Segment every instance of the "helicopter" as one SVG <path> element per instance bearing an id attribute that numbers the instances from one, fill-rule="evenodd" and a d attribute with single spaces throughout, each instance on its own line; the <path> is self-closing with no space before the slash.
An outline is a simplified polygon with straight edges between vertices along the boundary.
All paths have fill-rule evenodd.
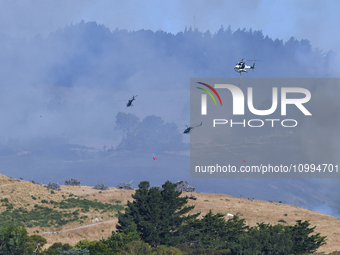
<path id="1" fill-rule="evenodd" d="M 255 64 L 255 63 L 251 66 L 246 65 L 245 62 L 246 60 L 243 59 L 235 65 L 234 70 L 239 73 L 240 73 L 240 79 L 239 86 L 241 86 L 241 80 L 242 72 L 246 72 L 247 74 L 247 69 L 252 69 L 254 72 Z M 252 61 L 256 61 L 258 60 L 254 60 Z M 251 61 L 250 59 L 249 61 Z"/>
<path id="2" fill-rule="evenodd" d="M 138 95 L 134 96 L 133 94 L 133 96 L 129 101 L 128 99 L 127 107 L 131 107 L 130 106 L 132 107 L 133 106 L 132 103 L 135 99 L 135 97 L 139 96 Z"/>
<path id="3" fill-rule="evenodd" d="M 249 66 L 245 64 L 245 60 L 243 59 L 242 58 L 241 62 L 237 63 L 234 68 L 235 71 L 240 73 L 240 76 L 242 72 L 247 72 L 247 69 L 253 69 L 253 71 L 255 67 L 255 63 L 251 66 Z"/>
<path id="4" fill-rule="evenodd" d="M 191 130 L 192 129 L 197 127 L 202 126 L 202 122 L 199 124 L 197 124 L 192 126 L 188 126 L 186 125 L 187 128 L 185 129 L 183 133 L 186 134 L 190 132 Z"/>

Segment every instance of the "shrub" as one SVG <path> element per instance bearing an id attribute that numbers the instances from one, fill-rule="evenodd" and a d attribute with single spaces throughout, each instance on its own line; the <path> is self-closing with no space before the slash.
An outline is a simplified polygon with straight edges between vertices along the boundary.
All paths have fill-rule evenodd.
<path id="1" fill-rule="evenodd" d="M 100 190 L 109 190 L 109 188 L 103 184 L 97 184 L 96 187 L 95 185 L 93 189 Z"/>
<path id="2" fill-rule="evenodd" d="M 81 182 L 76 179 L 69 179 L 71 180 L 66 180 L 65 183 L 65 185 L 72 186 L 80 186 Z"/>
<path id="3" fill-rule="evenodd" d="M 1 202 L 8 203 L 9 202 L 8 198 L 3 198 L 5 199 L 1 199 Z"/>
<path id="4" fill-rule="evenodd" d="M 61 190 L 60 186 L 58 184 L 50 182 L 48 185 L 46 185 L 47 188 L 59 191 Z M 51 194 L 54 194 L 53 190 L 52 192 L 51 190 Z"/>
<path id="5" fill-rule="evenodd" d="M 7 204 L 7 210 L 12 210 L 14 208 L 13 205 L 14 204 Z"/>

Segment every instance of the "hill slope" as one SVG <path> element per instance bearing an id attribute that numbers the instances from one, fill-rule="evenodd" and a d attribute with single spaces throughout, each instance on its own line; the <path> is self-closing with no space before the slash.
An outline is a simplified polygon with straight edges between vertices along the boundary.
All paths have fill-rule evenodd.
<path id="1" fill-rule="evenodd" d="M 110 236 L 118 221 L 115 215 L 117 210 L 122 210 L 122 206 L 132 199 L 133 190 L 121 190 L 114 188 L 104 191 L 99 191 L 87 186 L 61 186 L 61 191 L 53 191 L 40 184 L 34 184 L 28 181 L 18 180 L 0 175 L 0 189 L 2 194 L 0 212 L 0 224 L 21 224 L 26 227 L 29 234 L 38 234 L 43 236 L 48 242 L 45 248 L 56 242 L 68 243 L 72 245 L 83 239 L 96 240 Z M 195 205 L 193 212 L 201 212 L 204 216 L 210 209 L 215 213 L 220 212 L 225 214 L 230 213 L 245 219 L 247 225 L 254 226 L 258 222 L 270 223 L 274 225 L 280 223 L 294 225 L 296 220 L 310 220 L 311 226 L 316 226 L 315 232 L 327 237 L 327 244 L 320 248 L 318 252 L 331 252 L 339 249 L 340 237 L 340 219 L 335 217 L 312 211 L 307 209 L 278 202 L 265 201 L 243 198 L 238 198 L 220 194 L 196 193 L 183 192 L 183 196 L 195 196 L 197 200 L 189 200 L 189 205 Z"/>

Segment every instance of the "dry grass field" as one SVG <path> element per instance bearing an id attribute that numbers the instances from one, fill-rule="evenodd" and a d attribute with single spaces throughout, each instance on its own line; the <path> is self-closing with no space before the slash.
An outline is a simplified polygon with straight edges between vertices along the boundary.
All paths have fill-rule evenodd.
<path id="1" fill-rule="evenodd" d="M 195 196 L 197 200 L 189 200 L 188 205 L 195 205 L 193 212 L 201 212 L 204 216 L 210 209 L 215 213 L 220 212 L 225 214 L 230 213 L 246 220 L 246 224 L 252 226 L 259 222 L 278 224 L 280 219 L 286 222 L 280 224 L 285 224 L 294 225 L 296 220 L 309 220 L 312 226 L 316 226 L 315 232 L 327 237 L 327 244 L 321 247 L 318 251 L 329 253 L 340 249 L 340 219 L 299 207 L 275 202 L 256 200 L 244 198 L 238 198 L 220 194 L 192 193 L 183 192 L 182 196 Z M 28 211 L 34 209 L 35 204 L 48 207 L 53 208 L 53 204 L 41 204 L 42 200 L 61 202 L 62 200 L 71 196 L 77 197 L 82 197 L 87 199 L 104 203 L 116 204 L 116 201 L 121 201 L 121 204 L 126 204 L 128 200 L 132 201 L 132 195 L 135 191 L 121 190 L 115 188 L 105 191 L 94 190 L 93 187 L 81 186 L 61 186 L 62 191 L 54 191 L 55 194 L 42 185 L 36 184 L 26 181 L 14 179 L 0 175 L 0 185 L 1 199 L 7 198 L 9 203 L 13 204 L 14 209 L 24 208 Z M 43 227 L 38 227 L 26 228 L 29 234 L 38 234 L 43 236 L 48 242 L 44 248 L 47 248 L 55 242 L 67 243 L 74 245 L 79 241 L 86 238 L 89 240 L 97 240 L 110 236 L 117 223 L 117 219 L 112 212 L 101 212 L 91 209 L 87 212 L 82 213 L 78 216 L 88 216 L 81 224 L 79 221 L 70 222 L 63 226 L 56 228 L 53 226 L 49 228 Z M 7 209 L 3 206 L 0 206 L 0 213 Z M 68 209 L 66 211 L 72 212 L 76 209 Z M 36 198 L 32 200 L 32 196 Z M 54 210 L 62 210 L 58 208 Z"/>

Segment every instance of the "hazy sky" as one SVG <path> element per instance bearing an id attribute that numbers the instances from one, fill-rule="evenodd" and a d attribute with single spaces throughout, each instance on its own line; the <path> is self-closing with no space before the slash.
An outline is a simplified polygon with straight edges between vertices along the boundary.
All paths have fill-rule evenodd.
<path id="1" fill-rule="evenodd" d="M 340 2 L 335 0 L 291 0 L 281 1 L 259 0 L 243 0 L 239 1 L 221 0 L 188 0 L 184 1 L 176 0 L 150 0 L 146 1 L 136 0 L 104 0 L 100 1 L 88 0 L 60 0 L 56 1 L 50 0 L 5 1 L 0 0 L 0 34 L 6 34 L 18 36 L 32 36 L 39 34 L 45 36 L 50 32 L 69 24 L 84 21 L 95 21 L 108 27 L 112 30 L 117 28 L 130 30 L 149 29 L 155 31 L 160 29 L 172 33 L 183 31 L 185 27 L 195 26 L 201 31 L 209 30 L 215 33 L 222 25 L 226 27 L 231 26 L 232 30 L 243 28 L 257 30 L 262 30 L 264 34 L 272 38 L 278 38 L 286 41 L 292 36 L 300 40 L 305 39 L 310 40 L 313 46 L 326 50 L 332 49 L 338 51 L 338 43 L 339 36 L 337 31 L 340 20 L 338 13 Z"/>
<path id="2" fill-rule="evenodd" d="M 0 44 L 3 45 L 0 51 L 0 76 L 3 82 L 0 98 L 2 107 L 0 112 L 3 117 L 0 127 L 9 131 L 4 133 L 8 136 L 26 137 L 30 134 L 42 135 L 70 133 L 73 138 L 78 141 L 75 135 L 88 131 L 92 137 L 94 131 L 106 141 L 106 134 L 114 124 L 114 118 L 110 119 L 106 114 L 98 115 L 97 111 L 103 113 L 119 104 L 117 100 L 130 98 L 132 93 L 139 94 L 137 106 L 144 96 L 144 102 L 150 102 L 147 109 L 142 108 L 143 112 L 162 116 L 165 121 L 173 121 L 179 118 L 177 113 L 182 109 L 180 108 L 165 112 L 160 106 L 155 109 L 154 105 L 161 105 L 169 98 L 177 97 L 177 94 L 186 95 L 180 91 L 167 91 L 167 98 L 163 97 L 165 88 L 156 85 L 163 81 L 169 70 L 176 71 L 176 78 L 185 84 L 190 74 L 178 62 L 162 64 L 163 80 L 152 79 L 147 84 L 155 84 L 155 94 L 141 95 L 139 89 L 141 80 L 145 79 L 143 73 L 137 73 L 130 77 L 129 91 L 112 101 L 108 101 L 113 92 L 101 91 L 96 87 L 88 90 L 84 88 L 58 88 L 57 94 L 54 88 L 46 88 L 46 84 L 40 81 L 45 74 L 49 63 L 57 64 L 68 62 L 69 53 L 75 50 L 70 45 L 54 43 L 44 61 L 34 60 L 39 54 L 33 50 L 28 50 L 22 38 L 32 38 L 39 34 L 45 37 L 50 33 L 71 24 L 76 24 L 84 20 L 85 22 L 94 21 L 107 27 L 112 30 L 118 29 L 137 30 L 141 29 L 162 30 L 176 34 L 188 27 L 196 27 L 201 31 L 209 30 L 214 34 L 222 25 L 226 28 L 230 25 L 232 30 L 243 28 L 263 31 L 264 36 L 282 39 L 285 43 L 292 35 L 299 40 L 306 39 L 310 40 L 313 47 L 319 47 L 325 51 L 331 49 L 339 52 L 337 26 L 340 22 L 338 12 L 340 1 L 302 0 L 273 1 L 261 0 L 224 1 L 216 0 L 181 0 L 150 0 L 146 1 L 136 0 L 104 0 L 100 1 L 88 0 L 29 0 L 25 1 L 19 0 L 8 1 L 0 0 Z M 74 111 L 66 110 L 62 113 L 51 113 L 51 109 L 46 110 L 47 103 L 58 101 L 55 94 L 62 95 L 66 94 L 72 98 L 72 103 L 67 107 L 74 107 Z M 96 75 L 94 80 L 87 79 L 78 82 L 82 84 L 94 84 L 106 82 L 98 79 L 102 75 Z M 102 124 L 90 124 L 104 122 L 108 124 L 104 132 Z M 113 71 L 105 69 L 106 63 L 101 66 L 107 74 Z M 183 129 L 185 120 L 179 123 Z M 18 40 L 11 42 L 10 37 Z M 53 121 L 47 118 L 53 115 Z M 28 119 L 32 124 L 26 125 Z M 112 76 L 107 77 L 109 83 Z M 138 111 L 135 107 L 131 112 Z M 126 108 L 123 104 L 120 110 Z M 65 124 L 65 114 L 68 118 Z M 110 55 L 106 60 L 110 62 Z M 86 113 L 88 118 L 82 117 Z M 0 143 L 4 140 L 0 136 Z"/>
<path id="3" fill-rule="evenodd" d="M 161 116 L 165 122 L 176 121 L 181 131 L 188 123 L 189 101 L 188 96 L 189 78 L 197 75 L 182 61 L 166 61 L 156 56 L 154 46 L 141 43 L 132 47 L 144 47 L 142 53 L 153 63 L 151 71 L 146 73 L 128 69 L 131 59 L 112 67 L 111 63 L 114 55 L 106 55 L 109 47 L 98 38 L 98 46 L 103 48 L 104 55 L 82 52 L 82 46 L 88 46 L 86 42 L 97 35 L 82 35 L 79 27 L 71 31 L 73 45 L 69 45 L 61 37 L 55 36 L 53 41 L 48 41 L 44 44 L 47 48 L 40 48 L 39 40 L 27 40 L 39 35 L 46 38 L 50 33 L 69 25 L 93 21 L 108 28 L 112 31 L 117 28 L 132 31 L 143 29 L 160 30 L 175 34 L 193 26 L 203 32 L 210 30 L 213 34 L 220 29 L 221 25 L 234 31 L 240 28 L 260 30 L 271 38 L 286 41 L 292 36 L 299 40 L 308 39 L 313 47 L 319 47 L 324 51 L 333 50 L 340 53 L 338 26 L 340 19 L 339 13 L 340 1 L 330 0 L 287 0 L 283 1 L 255 0 L 143 0 L 0 0 L 0 132 L 0 147 L 7 144 L 23 151 L 1 151 L 2 156 L 0 163 L 1 173 L 27 179 L 35 178 L 39 181 L 61 181 L 69 176 L 69 172 L 86 183 L 85 175 L 91 176 L 94 169 L 101 169 L 101 173 L 96 176 L 98 182 L 104 178 L 106 172 L 111 174 L 113 169 L 120 169 L 124 162 L 140 164 L 145 160 L 144 172 L 139 172 L 140 176 L 160 185 L 167 173 L 172 178 L 189 178 L 188 157 L 164 160 L 151 161 L 152 152 L 146 160 L 138 155 L 121 163 L 109 157 L 95 161 L 82 161 L 89 151 L 78 149 L 67 150 L 63 147 L 55 149 L 58 144 L 72 143 L 100 148 L 115 146 L 120 142 L 122 135 L 114 132 L 115 118 L 119 110 L 138 115 L 141 119 L 148 115 Z M 325 141 L 338 139 L 338 128 L 340 121 L 336 117 L 329 127 L 333 129 L 319 138 Z M 334 104 L 331 116 L 339 116 L 339 102 L 336 91 L 330 89 L 324 93 L 335 100 L 322 100 Z M 129 70 L 125 84 L 119 84 L 123 89 L 115 94 L 117 87 L 112 85 L 112 80 L 123 70 Z M 74 72 L 79 80 L 74 81 L 74 86 L 54 86 L 56 78 L 67 81 L 69 72 Z M 68 158 L 70 150 L 80 158 L 80 162 L 50 160 L 48 156 L 63 153 L 61 158 Z M 116 172 L 122 176 L 126 174 L 117 170 L 106 185 L 112 185 L 119 181 L 129 181 L 117 177 Z M 139 95 L 134 107 L 126 109 L 126 102 L 134 93 Z M 83 62 L 88 69 L 85 75 L 77 73 L 77 66 L 82 67 Z M 339 185 L 335 181 L 324 187 L 326 194 L 328 188 Z M 168 165 L 177 170 L 177 176 L 167 170 Z M 80 62 L 73 63 L 73 56 L 80 56 Z M 34 149 L 38 152 L 30 158 L 28 153 Z M 317 147 L 311 154 L 320 153 Z M 150 169 L 158 174 L 149 174 Z M 174 100 L 183 104 L 173 104 Z M 6 156 L 12 152 L 13 158 Z M 337 151 L 339 146 L 334 142 Z"/>

